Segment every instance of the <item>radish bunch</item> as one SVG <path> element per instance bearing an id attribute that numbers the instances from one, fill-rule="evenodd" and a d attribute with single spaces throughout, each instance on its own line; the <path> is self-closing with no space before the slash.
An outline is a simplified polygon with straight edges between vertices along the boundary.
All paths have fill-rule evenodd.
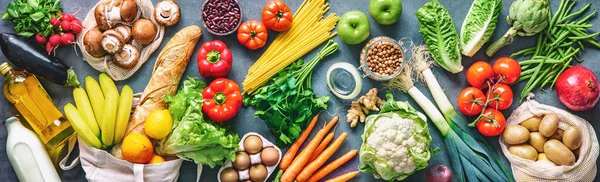
<path id="1" fill-rule="evenodd" d="M 39 34 L 35 36 L 37 42 L 41 45 L 45 45 L 46 50 L 49 54 L 57 48 L 62 46 L 73 45 L 75 42 L 75 36 L 81 32 L 83 28 L 81 21 L 77 20 L 75 16 L 71 14 L 62 13 L 59 18 L 51 18 L 49 21 L 52 26 L 56 29 L 58 33 L 48 36 L 50 37 L 45 37 Z"/>

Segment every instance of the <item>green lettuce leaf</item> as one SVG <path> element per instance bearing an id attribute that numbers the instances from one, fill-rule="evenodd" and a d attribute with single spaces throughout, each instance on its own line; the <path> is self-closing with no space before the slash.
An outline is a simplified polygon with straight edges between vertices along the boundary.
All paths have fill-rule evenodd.
<path id="1" fill-rule="evenodd" d="M 417 12 L 416 14 L 420 27 L 420 31 L 424 40 L 424 41 L 435 60 L 441 67 L 453 73 L 457 73 L 463 70 L 463 66 L 461 64 L 461 56 L 459 38 L 453 23 L 452 17 L 442 4 L 440 4 L 438 0 L 431 0 L 423 5 Z"/>
<path id="2" fill-rule="evenodd" d="M 201 94 L 205 86 L 205 83 L 194 78 L 187 78 L 175 96 L 167 95 L 164 99 L 169 105 L 169 109 L 172 115 L 174 124 L 170 134 L 159 142 L 156 150 L 159 155 L 176 156 L 182 159 L 192 161 L 198 164 L 205 164 L 213 168 L 217 165 L 223 165 L 225 159 L 235 160 L 235 153 L 238 149 L 238 144 L 240 140 L 238 135 L 229 131 L 216 123 L 204 118 L 202 111 L 202 101 L 203 99 Z"/>
<path id="3" fill-rule="evenodd" d="M 463 55 L 471 57 L 492 37 L 496 28 L 498 20 L 498 17 L 502 8 L 502 0 L 475 0 L 472 5 L 462 25 L 460 33 L 460 41 Z"/>

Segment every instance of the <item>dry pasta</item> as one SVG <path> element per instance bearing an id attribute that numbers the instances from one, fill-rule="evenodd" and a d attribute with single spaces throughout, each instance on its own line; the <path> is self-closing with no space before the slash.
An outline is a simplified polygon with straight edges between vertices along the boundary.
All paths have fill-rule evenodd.
<path id="1" fill-rule="evenodd" d="M 332 13 L 323 19 L 324 15 L 329 9 L 329 5 L 323 0 L 305 0 L 301 5 L 294 15 L 294 19 L 289 30 L 279 34 L 264 53 L 249 70 L 247 75 L 243 83 L 243 87 L 246 93 L 251 93 L 269 81 L 275 74 L 317 47 L 324 42 L 337 34 L 331 31 L 334 29 L 339 17 Z"/>

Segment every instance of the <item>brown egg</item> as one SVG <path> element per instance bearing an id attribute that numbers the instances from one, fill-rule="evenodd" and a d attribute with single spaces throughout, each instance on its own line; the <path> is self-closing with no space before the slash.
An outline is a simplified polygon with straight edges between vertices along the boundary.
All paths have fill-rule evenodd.
<path id="1" fill-rule="evenodd" d="M 233 161 L 233 166 L 238 170 L 244 170 L 248 168 L 250 166 L 251 162 L 249 155 L 245 152 L 241 151 L 236 153 L 236 159 L 234 163 Z"/>
<path id="2" fill-rule="evenodd" d="M 267 147 L 263 149 L 261 153 L 261 157 L 262 163 L 263 163 L 268 166 L 276 165 L 279 160 L 279 152 L 273 147 Z"/>
<path id="3" fill-rule="evenodd" d="M 237 172 L 234 168 L 228 168 L 224 170 L 223 170 L 220 175 L 220 178 L 222 182 L 237 182 L 239 177 L 238 173 Z"/>
<path id="4" fill-rule="evenodd" d="M 251 167 L 249 172 L 250 178 L 252 181 L 257 182 L 261 182 L 265 180 L 267 178 L 268 172 L 265 166 L 261 164 L 256 164 Z"/>
<path id="5" fill-rule="evenodd" d="M 250 135 L 252 136 L 248 136 L 244 141 L 244 147 L 247 153 L 251 154 L 255 154 L 261 151 L 261 150 L 263 146 L 261 138 L 255 135 Z"/>

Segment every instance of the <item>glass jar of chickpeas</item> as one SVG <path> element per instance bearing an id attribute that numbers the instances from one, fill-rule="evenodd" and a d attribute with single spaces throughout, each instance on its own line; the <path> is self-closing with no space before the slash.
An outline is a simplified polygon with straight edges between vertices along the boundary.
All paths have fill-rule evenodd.
<path id="1" fill-rule="evenodd" d="M 385 36 L 380 36 L 372 39 L 366 44 L 362 51 L 360 56 L 361 64 L 361 68 L 365 75 L 374 80 L 379 81 L 386 81 L 391 79 L 398 75 L 401 71 L 404 65 L 405 55 L 406 52 L 402 46 L 395 40 L 389 37 Z"/>

